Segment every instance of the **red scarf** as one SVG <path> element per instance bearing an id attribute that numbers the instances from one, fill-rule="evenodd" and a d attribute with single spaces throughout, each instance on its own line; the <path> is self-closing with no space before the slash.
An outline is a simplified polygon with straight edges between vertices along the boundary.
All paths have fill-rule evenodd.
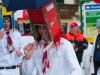
<path id="1" fill-rule="evenodd" d="M 12 40 L 10 36 L 9 37 L 9 32 L 6 32 L 7 36 L 8 35 L 7 39 L 8 47 L 8 52 L 12 53 L 14 49 L 13 45 L 12 44 Z"/>
<path id="2" fill-rule="evenodd" d="M 46 50 L 43 55 L 42 62 L 43 67 L 42 70 L 43 73 L 46 73 L 46 68 L 50 68 L 50 66 L 48 58 L 47 50 Z M 44 44 L 44 49 L 47 45 L 49 44 Z"/>

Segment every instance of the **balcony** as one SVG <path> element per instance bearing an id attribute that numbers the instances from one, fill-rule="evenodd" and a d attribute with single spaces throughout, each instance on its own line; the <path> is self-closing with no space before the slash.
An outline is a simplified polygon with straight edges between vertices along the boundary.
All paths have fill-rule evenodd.
<path id="1" fill-rule="evenodd" d="M 77 4 L 72 5 L 74 4 L 58 4 L 58 8 L 59 14 L 61 19 L 72 19 L 74 15 L 75 16 L 77 15 L 74 13 L 78 12 L 78 9 L 79 5 Z"/>
<path id="2" fill-rule="evenodd" d="M 78 12 L 78 10 L 79 4 L 57 4 L 60 17 L 61 21 L 61 23 L 71 23 L 73 21 L 73 17 L 75 17 L 77 12 Z"/>

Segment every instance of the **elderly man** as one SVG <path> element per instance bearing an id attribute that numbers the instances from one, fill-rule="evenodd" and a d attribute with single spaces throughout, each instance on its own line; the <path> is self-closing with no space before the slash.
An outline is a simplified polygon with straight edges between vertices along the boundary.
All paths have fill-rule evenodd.
<path id="1" fill-rule="evenodd" d="M 72 44 L 74 48 L 74 50 L 78 59 L 80 65 L 82 61 L 82 56 L 83 50 L 85 50 L 88 46 L 88 42 L 87 41 L 84 37 L 80 32 L 78 28 L 78 24 L 75 22 L 74 22 L 70 24 L 72 25 L 70 26 L 72 31 L 67 34 L 66 37 L 67 35 L 67 40 L 69 40 Z"/>

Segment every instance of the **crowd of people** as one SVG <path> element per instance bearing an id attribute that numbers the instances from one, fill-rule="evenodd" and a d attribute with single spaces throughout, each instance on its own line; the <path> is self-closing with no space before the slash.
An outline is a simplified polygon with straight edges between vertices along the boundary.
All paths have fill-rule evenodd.
<path id="1" fill-rule="evenodd" d="M 5 16 L 3 21 L 4 23 L 4 28 L 0 30 L 0 75 L 20 75 L 20 71 L 19 66 L 23 67 L 22 68 L 22 74 L 25 75 L 82 75 L 81 62 L 82 64 L 82 57 L 85 49 L 86 50 L 88 47 L 88 43 L 83 34 L 81 34 L 81 32 L 78 27 L 78 24 L 75 22 L 71 23 L 69 33 L 65 35 L 67 37 L 61 36 L 60 36 L 55 39 L 54 40 L 53 44 L 44 52 L 43 51 L 44 48 L 48 46 L 48 45 L 51 41 L 49 32 L 48 27 L 44 24 L 37 24 L 36 27 L 39 35 L 37 42 L 33 43 L 30 43 L 26 45 L 23 41 L 20 33 L 16 29 L 12 29 L 11 22 L 11 18 L 7 16 Z M 90 74 L 92 75 L 96 75 L 100 65 L 100 57 L 99 59 L 100 53 L 100 25 L 97 25 L 98 34 L 95 39 L 93 45 L 93 47 L 90 52 L 91 52 L 90 58 L 89 59 L 91 63 L 91 67 Z M 63 33 L 59 34 L 62 35 L 62 34 Z"/>

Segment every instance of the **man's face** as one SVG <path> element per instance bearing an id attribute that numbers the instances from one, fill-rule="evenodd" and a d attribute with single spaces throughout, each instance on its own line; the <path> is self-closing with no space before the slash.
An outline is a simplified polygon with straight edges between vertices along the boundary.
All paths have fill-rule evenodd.
<path id="1" fill-rule="evenodd" d="M 70 32 L 73 33 L 73 30 L 71 26 L 70 28 Z"/>
<path id="2" fill-rule="evenodd" d="M 39 27 L 38 25 L 38 30 L 42 38 L 47 39 L 49 35 L 48 32 L 47 26 L 40 25 Z"/>
<path id="3" fill-rule="evenodd" d="M 8 20 L 4 20 L 4 28 L 7 32 L 10 28 L 10 21 Z"/>
<path id="4" fill-rule="evenodd" d="M 72 27 L 72 29 L 73 33 L 78 31 L 78 27 L 76 26 Z"/>
<path id="5" fill-rule="evenodd" d="M 96 29 L 98 30 L 98 34 L 100 34 L 100 28 Z"/>

